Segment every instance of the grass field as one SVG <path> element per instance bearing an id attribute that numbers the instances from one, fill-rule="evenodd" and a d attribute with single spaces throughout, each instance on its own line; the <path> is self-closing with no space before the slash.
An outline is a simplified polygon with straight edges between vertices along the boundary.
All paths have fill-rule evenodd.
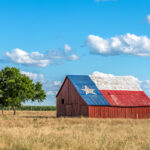
<path id="1" fill-rule="evenodd" d="M 0 150 L 35 150 L 47 150 L 51 149 L 56 150 L 98 150 L 102 149 L 107 150 L 105 149 L 114 150 L 145 150 L 143 149 L 150 150 L 150 120 L 134 120 L 128 119 L 130 120 L 122 119 L 102 119 L 82 118 L 84 117 L 78 118 L 56 118 L 56 111 L 17 111 L 17 115 L 15 116 L 12 115 L 12 111 L 5 111 L 5 116 L 0 115 Z"/>

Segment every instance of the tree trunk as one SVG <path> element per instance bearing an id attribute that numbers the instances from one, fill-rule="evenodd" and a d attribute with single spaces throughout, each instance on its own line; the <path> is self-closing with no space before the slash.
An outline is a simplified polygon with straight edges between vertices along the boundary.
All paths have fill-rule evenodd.
<path id="1" fill-rule="evenodd" d="M 15 115 L 16 115 L 16 108 L 17 107 L 13 106 L 14 113 L 12 114 Z"/>
<path id="2" fill-rule="evenodd" d="M 2 105 L 2 116 L 4 113 L 4 107 Z"/>

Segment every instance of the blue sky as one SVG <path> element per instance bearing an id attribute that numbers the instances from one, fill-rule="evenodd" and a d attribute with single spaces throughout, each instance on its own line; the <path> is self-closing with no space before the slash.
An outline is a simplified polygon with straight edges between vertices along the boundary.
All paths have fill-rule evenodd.
<path id="1" fill-rule="evenodd" d="M 1 69 L 7 66 L 14 66 L 19 68 L 23 72 L 27 74 L 36 81 L 38 80 L 42 82 L 48 96 L 46 101 L 39 105 L 55 105 L 55 95 L 64 78 L 68 74 L 91 74 L 95 71 L 117 75 L 131 75 L 136 77 L 140 80 L 145 91 L 149 94 L 150 88 L 150 17 L 150 1 L 146 0 L 75 0 L 7 0 L 0 0 L 0 69 Z"/>

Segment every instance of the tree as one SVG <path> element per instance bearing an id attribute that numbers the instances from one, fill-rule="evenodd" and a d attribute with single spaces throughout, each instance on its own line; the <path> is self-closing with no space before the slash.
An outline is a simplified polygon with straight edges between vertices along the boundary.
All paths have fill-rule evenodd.
<path id="1" fill-rule="evenodd" d="M 4 113 L 4 107 L 6 107 L 10 104 L 7 103 L 9 102 L 5 100 L 7 99 L 5 98 L 3 93 L 4 93 L 1 89 L 0 91 L 0 103 L 2 110 L 2 116 Z"/>
<path id="2" fill-rule="evenodd" d="M 16 107 L 20 107 L 22 103 L 27 101 L 29 100 L 36 101 L 34 100 L 43 101 L 46 97 L 44 90 L 42 90 L 42 86 L 38 81 L 35 85 L 33 81 L 27 76 L 20 73 L 19 69 L 13 67 L 11 68 L 7 67 L 2 70 L 1 71 L 0 76 L 1 74 L 0 78 L 2 78 L 2 80 L 0 80 L 0 84 L 4 85 L 2 86 L 0 86 L 0 89 L 3 93 L 5 100 L 8 104 L 8 105 L 12 106 L 12 107 L 14 111 L 14 116 L 16 113 Z M 44 96 L 41 96 L 42 95 Z"/>
<path id="3" fill-rule="evenodd" d="M 39 102 L 43 102 L 43 101 L 46 97 L 46 95 L 43 89 L 42 88 L 42 84 L 40 82 L 36 82 L 35 87 L 35 92 L 33 97 L 32 100 L 33 101 L 37 100 Z"/>
<path id="4" fill-rule="evenodd" d="M 6 94 L 5 93 L 7 86 L 5 85 L 6 79 L 3 73 L 1 71 L 0 74 L 0 104 L 2 108 L 2 114 L 5 112 L 3 111 L 5 106 L 6 108 L 9 104 L 7 100 Z"/>

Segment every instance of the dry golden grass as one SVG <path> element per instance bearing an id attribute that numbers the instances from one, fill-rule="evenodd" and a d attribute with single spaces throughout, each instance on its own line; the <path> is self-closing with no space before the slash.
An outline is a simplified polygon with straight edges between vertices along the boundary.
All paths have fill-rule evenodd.
<path id="1" fill-rule="evenodd" d="M 108 149 L 113 150 L 139 150 L 150 149 L 150 120 L 146 119 L 136 120 L 128 119 L 108 119 L 82 118 L 84 117 L 78 118 L 56 118 L 55 111 L 40 111 L 18 111 L 17 116 L 13 116 L 11 111 L 5 111 L 5 116 L 0 115 L 0 149 L 9 150 L 51 150 L 49 149 L 56 150 L 98 150 L 102 149 L 104 150 Z"/>

